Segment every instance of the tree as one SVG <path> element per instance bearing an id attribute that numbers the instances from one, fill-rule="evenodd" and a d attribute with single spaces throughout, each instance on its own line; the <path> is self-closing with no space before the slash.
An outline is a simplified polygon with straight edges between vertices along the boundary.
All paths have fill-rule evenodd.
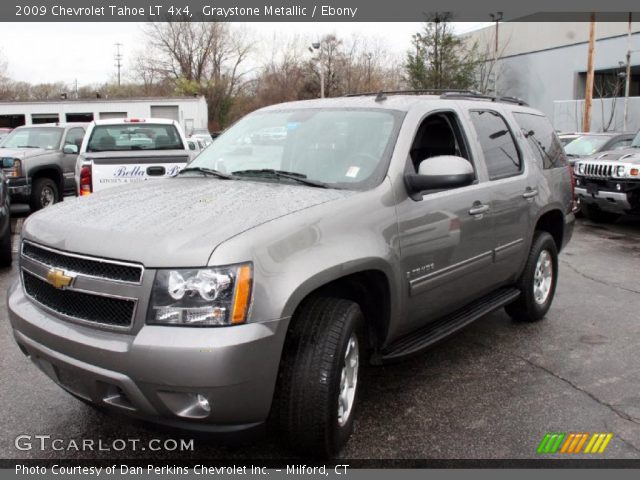
<path id="1" fill-rule="evenodd" d="M 412 36 L 414 50 L 408 50 L 405 65 L 405 80 L 412 89 L 470 89 L 475 87 L 476 81 L 475 71 L 479 60 L 476 44 L 467 49 L 463 40 L 454 34 L 449 14 L 429 16 L 421 34 L 420 31 Z"/>
<path id="2" fill-rule="evenodd" d="M 148 24 L 145 32 L 149 41 L 148 49 L 150 57 L 154 58 L 155 64 L 147 62 L 138 62 L 138 68 L 148 72 L 140 75 L 149 79 L 158 73 L 162 79 L 171 81 L 179 94 L 200 94 L 206 97 L 209 108 L 209 119 L 216 129 L 227 123 L 227 115 L 233 99 L 242 86 L 242 81 L 247 72 L 241 68 L 252 50 L 252 45 L 243 31 L 231 28 L 230 24 L 218 22 L 156 22 Z"/>

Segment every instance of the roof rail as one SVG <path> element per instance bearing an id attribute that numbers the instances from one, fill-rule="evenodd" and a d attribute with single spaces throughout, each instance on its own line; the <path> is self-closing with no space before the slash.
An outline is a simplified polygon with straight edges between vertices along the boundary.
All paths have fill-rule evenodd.
<path id="1" fill-rule="evenodd" d="M 470 99 L 485 100 L 495 102 L 513 103 L 524 106 L 529 106 L 526 102 L 520 98 L 508 96 L 498 96 L 483 94 L 477 91 L 462 89 L 414 89 L 410 90 L 397 90 L 359 93 L 355 93 L 344 95 L 347 97 L 352 97 L 375 96 L 375 101 L 378 102 L 385 100 L 388 95 L 438 95 L 443 99 L 447 98 Z"/>

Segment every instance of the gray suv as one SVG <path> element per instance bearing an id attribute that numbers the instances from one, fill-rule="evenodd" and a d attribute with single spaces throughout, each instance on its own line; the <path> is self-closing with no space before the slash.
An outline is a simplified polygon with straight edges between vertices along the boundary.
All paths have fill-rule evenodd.
<path id="1" fill-rule="evenodd" d="M 29 217 L 23 226 L 19 278 L 7 294 L 10 320 L 18 347 L 60 386 L 82 400 L 153 422 L 201 431 L 232 432 L 257 428 L 269 422 L 280 430 L 296 450 L 319 456 L 335 455 L 352 434 L 363 368 L 415 354 L 501 306 L 517 321 L 541 321 L 552 303 L 558 277 L 558 253 L 571 237 L 574 222 L 572 180 L 562 148 L 547 118 L 520 102 L 462 93 L 406 94 L 389 93 L 297 102 L 271 106 L 250 114 L 230 128 L 174 178 L 110 189 L 52 207 Z M 267 138 L 261 132 L 277 128 L 285 134 Z"/>

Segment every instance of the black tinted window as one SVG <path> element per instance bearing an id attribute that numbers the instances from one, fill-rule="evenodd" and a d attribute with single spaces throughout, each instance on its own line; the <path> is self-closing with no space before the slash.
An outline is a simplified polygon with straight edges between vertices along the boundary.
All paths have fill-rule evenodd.
<path id="1" fill-rule="evenodd" d="M 561 167 L 567 165 L 566 157 L 562 146 L 550 123 L 547 118 L 539 115 L 524 113 L 514 113 L 515 118 L 530 146 L 534 154 L 539 160 L 545 169 Z"/>
<path id="2" fill-rule="evenodd" d="M 478 136 L 483 152 L 489 175 L 492 180 L 518 174 L 521 170 L 521 160 L 512 134 L 504 119 L 497 112 L 491 111 L 471 111 L 471 118 Z"/>

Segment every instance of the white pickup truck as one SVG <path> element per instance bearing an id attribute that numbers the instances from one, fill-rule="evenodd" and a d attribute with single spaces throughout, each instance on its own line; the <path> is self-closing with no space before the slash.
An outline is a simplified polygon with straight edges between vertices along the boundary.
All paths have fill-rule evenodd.
<path id="1" fill-rule="evenodd" d="M 90 122 L 76 162 L 75 175 L 78 196 L 84 196 L 108 188 L 129 183 L 173 176 L 192 158 L 186 138 L 179 124 L 175 120 L 151 118 L 144 119 L 130 118 L 102 120 Z"/>

